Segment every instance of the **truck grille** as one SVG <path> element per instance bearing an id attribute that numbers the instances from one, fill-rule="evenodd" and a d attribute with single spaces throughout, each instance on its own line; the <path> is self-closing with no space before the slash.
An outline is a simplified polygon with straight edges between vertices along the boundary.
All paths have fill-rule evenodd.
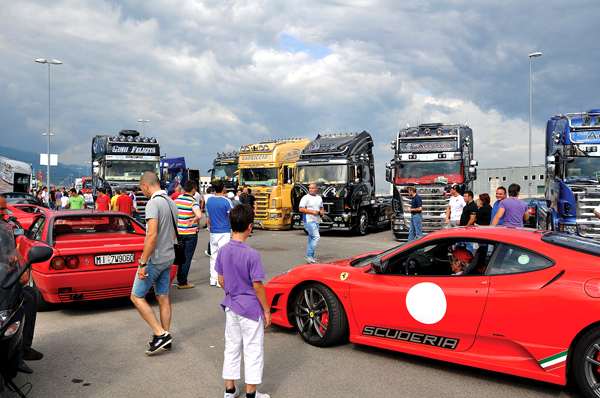
<path id="1" fill-rule="evenodd" d="M 266 192 L 254 192 L 255 200 L 255 220 L 267 220 L 268 214 L 269 202 L 268 204 L 269 194 Z"/>
<path id="2" fill-rule="evenodd" d="M 442 229 L 445 223 L 445 213 L 449 200 L 445 195 L 445 190 L 443 186 L 426 186 L 416 186 L 417 193 L 421 198 L 423 203 L 422 222 L 422 227 L 424 232 L 430 232 Z M 405 186 L 395 188 L 399 190 L 402 201 L 402 210 L 405 215 L 410 215 L 411 199 Z"/>
<path id="3" fill-rule="evenodd" d="M 600 220 L 594 214 L 594 208 L 600 205 L 600 186 L 588 185 L 571 185 L 570 187 L 576 196 L 576 201 L 577 205 L 576 212 L 577 219 L 576 221 L 580 235 L 586 237 L 597 239 L 600 239 Z"/>
<path id="4" fill-rule="evenodd" d="M 139 215 L 141 220 L 145 220 L 145 210 L 148 200 L 148 199 L 143 193 L 140 189 L 135 191 L 136 205 L 136 210 Z"/>

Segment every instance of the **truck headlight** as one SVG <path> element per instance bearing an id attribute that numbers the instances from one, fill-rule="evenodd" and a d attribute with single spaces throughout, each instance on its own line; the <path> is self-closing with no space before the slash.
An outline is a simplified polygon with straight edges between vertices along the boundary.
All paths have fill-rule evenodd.
<path id="1" fill-rule="evenodd" d="M 577 226 L 574 224 L 561 224 L 563 223 L 559 224 L 559 229 L 562 233 L 563 232 L 571 234 L 576 234 L 577 232 Z"/>

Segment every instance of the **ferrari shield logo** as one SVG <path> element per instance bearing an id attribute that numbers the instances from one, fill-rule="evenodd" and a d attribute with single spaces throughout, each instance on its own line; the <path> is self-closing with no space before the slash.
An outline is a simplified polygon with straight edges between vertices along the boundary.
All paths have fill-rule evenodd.
<path id="1" fill-rule="evenodd" d="M 341 281 L 345 281 L 348 277 L 349 276 L 348 272 L 342 272 L 340 275 L 340 279 Z"/>

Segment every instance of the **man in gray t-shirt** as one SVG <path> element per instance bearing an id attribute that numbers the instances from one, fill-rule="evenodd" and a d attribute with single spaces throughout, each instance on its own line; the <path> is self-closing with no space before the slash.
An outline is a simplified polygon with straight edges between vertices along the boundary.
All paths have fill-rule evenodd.
<path id="1" fill-rule="evenodd" d="M 171 306 L 169 296 L 171 266 L 175 258 L 174 245 L 176 238 L 175 222 L 177 215 L 177 208 L 174 203 L 160 187 L 157 175 L 153 172 L 148 171 L 143 174 L 140 180 L 140 187 L 145 196 L 150 198 L 146 206 L 146 234 L 143 251 L 138 261 L 139 265 L 135 280 L 132 288 L 131 299 L 142 317 L 146 321 L 153 331 L 153 338 L 146 351 L 146 355 L 153 355 L 171 348 L 172 338 L 169 332 L 171 317 Z M 160 309 L 160 323 L 157 319 L 151 307 L 145 299 L 146 294 L 154 285 L 154 290 Z"/>

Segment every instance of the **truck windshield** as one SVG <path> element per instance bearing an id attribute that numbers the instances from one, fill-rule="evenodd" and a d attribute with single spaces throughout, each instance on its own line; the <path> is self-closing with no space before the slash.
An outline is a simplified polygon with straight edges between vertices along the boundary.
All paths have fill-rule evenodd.
<path id="1" fill-rule="evenodd" d="M 344 165 L 313 165 L 309 166 L 301 166 L 297 168 L 296 181 L 302 183 L 334 184 L 343 184 L 347 182 L 348 166 Z"/>
<path id="2" fill-rule="evenodd" d="M 237 169 L 237 164 L 227 164 L 225 165 L 216 165 L 214 166 L 211 179 L 222 179 L 227 181 L 232 180 Z"/>
<path id="3" fill-rule="evenodd" d="M 566 166 L 566 179 L 569 180 L 582 180 L 581 179 L 598 181 L 600 178 L 600 157 L 575 157 L 568 160 Z"/>
<path id="4" fill-rule="evenodd" d="M 396 164 L 396 173 L 394 181 L 396 184 L 415 183 L 421 184 L 441 182 L 442 180 L 446 183 L 463 183 L 464 181 L 462 161 L 457 160 L 455 161 L 405 162 Z"/>
<path id="5" fill-rule="evenodd" d="M 158 169 L 159 165 L 158 162 L 150 161 L 108 161 L 105 168 L 105 179 L 115 181 L 138 181 L 143 172 L 148 171 L 155 171 L 158 175 Z"/>
<path id="6" fill-rule="evenodd" d="M 241 184 L 249 185 L 262 186 L 273 186 L 277 185 L 278 169 L 276 168 L 250 168 L 248 169 L 240 169 L 241 176 L 240 181 Z"/>

